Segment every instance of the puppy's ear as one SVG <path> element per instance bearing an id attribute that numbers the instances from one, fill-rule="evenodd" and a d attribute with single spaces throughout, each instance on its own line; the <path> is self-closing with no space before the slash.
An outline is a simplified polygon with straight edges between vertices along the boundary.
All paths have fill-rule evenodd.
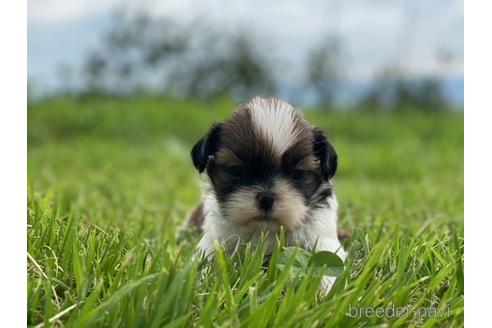
<path id="1" fill-rule="evenodd" d="M 210 128 L 208 133 L 196 143 L 192 149 L 191 154 L 193 163 L 197 170 L 201 173 L 205 170 L 209 160 L 209 157 L 215 155 L 219 148 L 220 144 L 220 137 L 222 129 L 220 124 L 216 123 Z"/>
<path id="2" fill-rule="evenodd" d="M 320 163 L 320 170 L 322 175 L 325 180 L 328 180 L 334 176 L 337 169 L 338 161 L 337 154 L 333 146 L 329 143 L 327 139 L 324 135 L 321 129 L 315 127 L 313 130 L 313 138 L 314 136 L 313 148 L 315 156 L 317 157 Z"/>

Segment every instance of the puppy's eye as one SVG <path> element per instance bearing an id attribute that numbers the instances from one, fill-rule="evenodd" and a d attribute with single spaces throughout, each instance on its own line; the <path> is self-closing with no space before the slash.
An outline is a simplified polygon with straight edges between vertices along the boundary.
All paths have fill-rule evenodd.
<path id="1" fill-rule="evenodd" d="M 241 166 L 230 166 L 225 168 L 226 173 L 235 178 L 238 178 L 242 176 L 243 172 L 243 170 Z"/>
<path id="2" fill-rule="evenodd" d="M 297 181 L 303 180 L 306 176 L 307 175 L 306 171 L 302 170 L 293 170 L 292 173 L 292 178 Z"/>

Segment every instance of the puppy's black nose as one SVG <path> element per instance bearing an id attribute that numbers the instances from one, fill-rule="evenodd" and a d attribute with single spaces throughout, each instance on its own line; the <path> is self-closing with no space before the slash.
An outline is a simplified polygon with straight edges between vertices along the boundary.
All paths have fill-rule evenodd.
<path id="1" fill-rule="evenodd" d="M 275 199 L 275 195 L 271 192 L 267 191 L 263 192 L 258 193 L 256 197 L 259 208 L 265 212 L 267 212 L 271 210 Z"/>

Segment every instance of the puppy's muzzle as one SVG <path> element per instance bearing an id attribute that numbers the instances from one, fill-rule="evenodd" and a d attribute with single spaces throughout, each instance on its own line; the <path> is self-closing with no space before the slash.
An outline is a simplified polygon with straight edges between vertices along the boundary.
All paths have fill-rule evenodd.
<path id="1" fill-rule="evenodd" d="M 275 194 L 270 191 L 262 191 L 264 192 L 259 192 L 256 196 L 257 203 L 258 207 L 262 212 L 266 214 L 272 211 L 275 200 Z"/>

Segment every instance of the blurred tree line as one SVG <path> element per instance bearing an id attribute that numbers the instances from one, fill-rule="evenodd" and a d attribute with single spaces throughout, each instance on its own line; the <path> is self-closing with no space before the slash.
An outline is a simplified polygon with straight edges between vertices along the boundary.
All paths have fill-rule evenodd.
<path id="1" fill-rule="evenodd" d="M 405 110 L 409 108 L 414 109 L 420 109 L 426 111 L 440 111 L 445 109 L 448 105 L 439 80 L 429 77 L 417 79 L 413 79 L 405 78 L 404 74 L 397 68 L 384 68 L 376 77 L 368 91 L 361 98 L 359 102 L 365 109 L 374 111 L 383 110 Z"/>
<path id="2" fill-rule="evenodd" d="M 168 17 L 156 18 L 144 13 L 129 15 L 121 11 L 115 13 L 112 26 L 103 36 L 101 46 L 86 56 L 82 70 L 83 78 L 77 92 L 83 96 L 105 95 L 120 96 L 130 96 L 139 92 L 149 92 L 170 94 L 174 96 L 198 98 L 208 100 L 227 94 L 241 100 L 256 95 L 267 95 L 278 94 L 282 84 L 282 71 L 288 69 L 258 47 L 257 37 L 249 31 L 230 31 L 226 28 L 215 29 L 202 22 L 181 24 Z M 408 79 L 397 67 L 383 70 L 375 79 L 369 88 L 359 99 L 357 105 L 368 110 L 398 110 L 410 107 L 427 111 L 441 110 L 447 106 L 440 81 L 435 78 Z M 335 107 L 336 95 L 343 79 L 342 42 L 335 37 L 328 36 L 306 54 L 306 60 L 302 63 L 304 75 L 300 78 L 301 90 L 309 90 L 317 106 L 323 108 Z M 62 78 L 68 80 L 66 69 L 61 71 Z"/>
<path id="3" fill-rule="evenodd" d="M 86 88 L 85 93 L 96 94 L 126 95 L 145 90 L 170 93 L 177 96 L 209 99 L 228 94 L 247 97 L 256 94 L 271 94 L 274 90 L 275 84 L 269 62 L 258 50 L 253 40 L 244 33 L 235 33 L 214 30 L 199 21 L 188 25 L 179 24 L 168 18 L 155 18 L 142 14 L 131 16 L 120 13 L 115 15 L 113 27 L 104 35 L 103 46 L 88 55 L 84 63 L 83 72 Z"/>

